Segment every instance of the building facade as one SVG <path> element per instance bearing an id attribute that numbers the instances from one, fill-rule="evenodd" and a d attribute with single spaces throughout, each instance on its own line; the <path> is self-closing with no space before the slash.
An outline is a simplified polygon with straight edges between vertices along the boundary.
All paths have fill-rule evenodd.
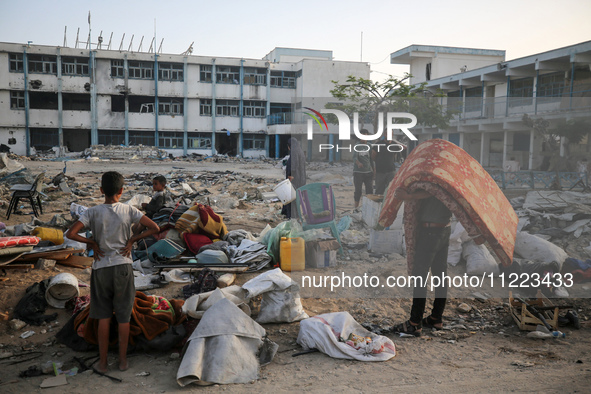
<path id="1" fill-rule="evenodd" d="M 302 106 L 302 98 L 312 96 L 330 96 L 333 80 L 345 80 L 348 75 L 369 78 L 368 63 L 333 61 L 332 51 L 285 48 L 276 48 L 262 59 L 218 58 L 202 56 L 146 53 L 140 52 L 0 43 L 0 144 L 8 145 L 13 153 L 29 155 L 38 150 L 65 147 L 71 152 L 79 152 L 93 145 L 140 145 L 156 146 L 176 156 L 194 153 L 278 157 L 286 153 L 285 141 Z"/>
<path id="2" fill-rule="evenodd" d="M 519 167 L 526 170 L 540 169 L 544 158 L 544 138 L 524 121 L 524 114 L 531 119 L 543 119 L 548 122 L 549 128 L 556 127 L 566 121 L 591 118 L 591 40 L 574 45 L 507 61 L 504 51 L 415 45 L 402 49 L 391 54 L 391 64 L 410 64 L 410 72 L 413 76 L 412 83 L 426 83 L 427 88 L 434 93 L 444 92 L 441 102 L 446 108 L 454 110 L 457 114 L 446 129 L 439 129 L 426 127 L 413 129 L 420 141 L 432 138 L 443 138 L 459 145 L 486 167 L 511 168 Z M 587 130 L 587 137 L 569 153 L 579 158 L 591 156 L 591 130 Z M 565 153 L 564 137 L 561 142 L 561 156 Z"/>

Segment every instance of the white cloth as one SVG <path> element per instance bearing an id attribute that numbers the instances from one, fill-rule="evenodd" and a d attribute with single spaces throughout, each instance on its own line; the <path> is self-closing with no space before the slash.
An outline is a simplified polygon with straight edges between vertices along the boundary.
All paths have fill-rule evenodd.
<path id="1" fill-rule="evenodd" d="M 81 215 L 79 220 L 84 226 L 92 231 L 93 237 L 105 255 L 101 258 L 98 258 L 93 264 L 93 269 L 97 269 L 124 264 L 132 264 L 131 258 L 121 255 L 120 250 L 124 248 L 132 235 L 131 229 L 132 225 L 138 223 L 144 214 L 136 208 L 126 204 L 120 203 L 113 204 L 103 204 L 90 208 Z"/>

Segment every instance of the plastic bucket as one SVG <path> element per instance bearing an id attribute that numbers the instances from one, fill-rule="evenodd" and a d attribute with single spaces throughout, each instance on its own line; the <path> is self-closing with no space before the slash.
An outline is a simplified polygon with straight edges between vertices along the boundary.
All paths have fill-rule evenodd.
<path id="1" fill-rule="evenodd" d="M 273 190 L 277 195 L 283 204 L 290 203 L 296 199 L 296 192 L 294 188 L 289 179 L 285 179 L 285 180 L 276 185 Z"/>
<path id="2" fill-rule="evenodd" d="M 46 300 L 50 306 L 57 308 L 64 308 L 67 301 L 75 297 L 79 296 L 78 280 L 75 276 L 69 273 L 60 273 L 52 278 L 50 281 L 47 289 L 45 295 Z"/>

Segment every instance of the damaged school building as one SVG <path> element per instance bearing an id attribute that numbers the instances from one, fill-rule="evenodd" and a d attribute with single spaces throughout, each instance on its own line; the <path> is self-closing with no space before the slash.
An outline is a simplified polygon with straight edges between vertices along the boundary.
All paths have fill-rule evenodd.
<path id="1" fill-rule="evenodd" d="M 391 64 L 404 64 L 410 66 L 411 84 L 425 83 L 428 90 L 434 93 L 443 93 L 441 104 L 457 113 L 446 129 L 416 126 L 412 132 L 421 141 L 433 138 L 442 138 L 454 143 L 464 149 L 484 167 L 503 168 L 510 171 L 540 169 L 546 149 L 543 137 L 524 121 L 524 117 L 532 119 L 543 119 L 548 122 L 548 128 L 557 127 L 567 121 L 590 119 L 591 101 L 591 40 L 566 47 L 507 61 L 504 50 L 497 50 L 421 45 L 412 45 L 390 54 Z M 565 138 L 560 141 L 560 156 L 568 156 L 574 160 L 589 157 L 591 150 L 590 123 L 586 123 L 587 133 L 579 145 L 571 144 L 569 154 L 565 154 Z"/>
<path id="2" fill-rule="evenodd" d="M 302 116 L 302 97 L 330 97 L 334 79 L 343 81 L 350 75 L 369 79 L 369 63 L 334 61 L 332 51 L 276 47 L 262 59 L 249 59 L 168 54 L 98 49 L 85 49 L 0 42 L 0 144 L 6 144 L 15 154 L 30 155 L 38 151 L 61 147 L 60 151 L 81 152 L 93 145 L 135 145 L 156 146 L 176 156 L 194 153 L 206 155 L 217 154 L 240 155 L 244 157 L 281 157 L 287 154 L 287 140 L 297 116 Z M 327 136 L 318 135 L 319 143 L 326 142 Z"/>

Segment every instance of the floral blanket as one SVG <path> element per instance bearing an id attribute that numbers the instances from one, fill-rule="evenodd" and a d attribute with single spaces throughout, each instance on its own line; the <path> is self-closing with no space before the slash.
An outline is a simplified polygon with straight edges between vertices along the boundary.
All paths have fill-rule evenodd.
<path id="1" fill-rule="evenodd" d="M 138 335 L 143 334 L 149 342 L 160 334 L 164 332 L 171 326 L 175 326 L 182 323 L 185 320 L 186 316 L 182 314 L 181 308 L 184 303 L 184 300 L 168 300 L 162 297 L 153 295 L 147 295 L 137 290 L 135 298 L 130 324 L 130 343 L 134 343 L 133 338 Z M 90 305 L 75 318 L 75 327 L 80 335 L 88 342 L 94 344 L 98 344 L 98 320 L 89 318 Z M 117 337 L 112 335 L 111 338 L 111 345 L 117 343 Z"/>
<path id="2" fill-rule="evenodd" d="M 393 223 L 402 202 L 394 197 L 395 190 L 399 187 L 403 187 L 410 191 L 419 189 L 426 190 L 443 202 L 463 225 L 471 237 L 483 236 L 503 264 L 509 266 L 512 262 L 518 219 L 514 210 L 496 183 L 477 161 L 462 149 L 450 142 L 439 139 L 424 141 L 412 151 L 397 173 L 387 192 L 378 221 L 379 228 L 388 227 Z M 411 273 L 414 257 L 414 247 L 418 225 L 417 216 L 419 201 L 406 201 L 404 219 L 408 268 Z"/>

